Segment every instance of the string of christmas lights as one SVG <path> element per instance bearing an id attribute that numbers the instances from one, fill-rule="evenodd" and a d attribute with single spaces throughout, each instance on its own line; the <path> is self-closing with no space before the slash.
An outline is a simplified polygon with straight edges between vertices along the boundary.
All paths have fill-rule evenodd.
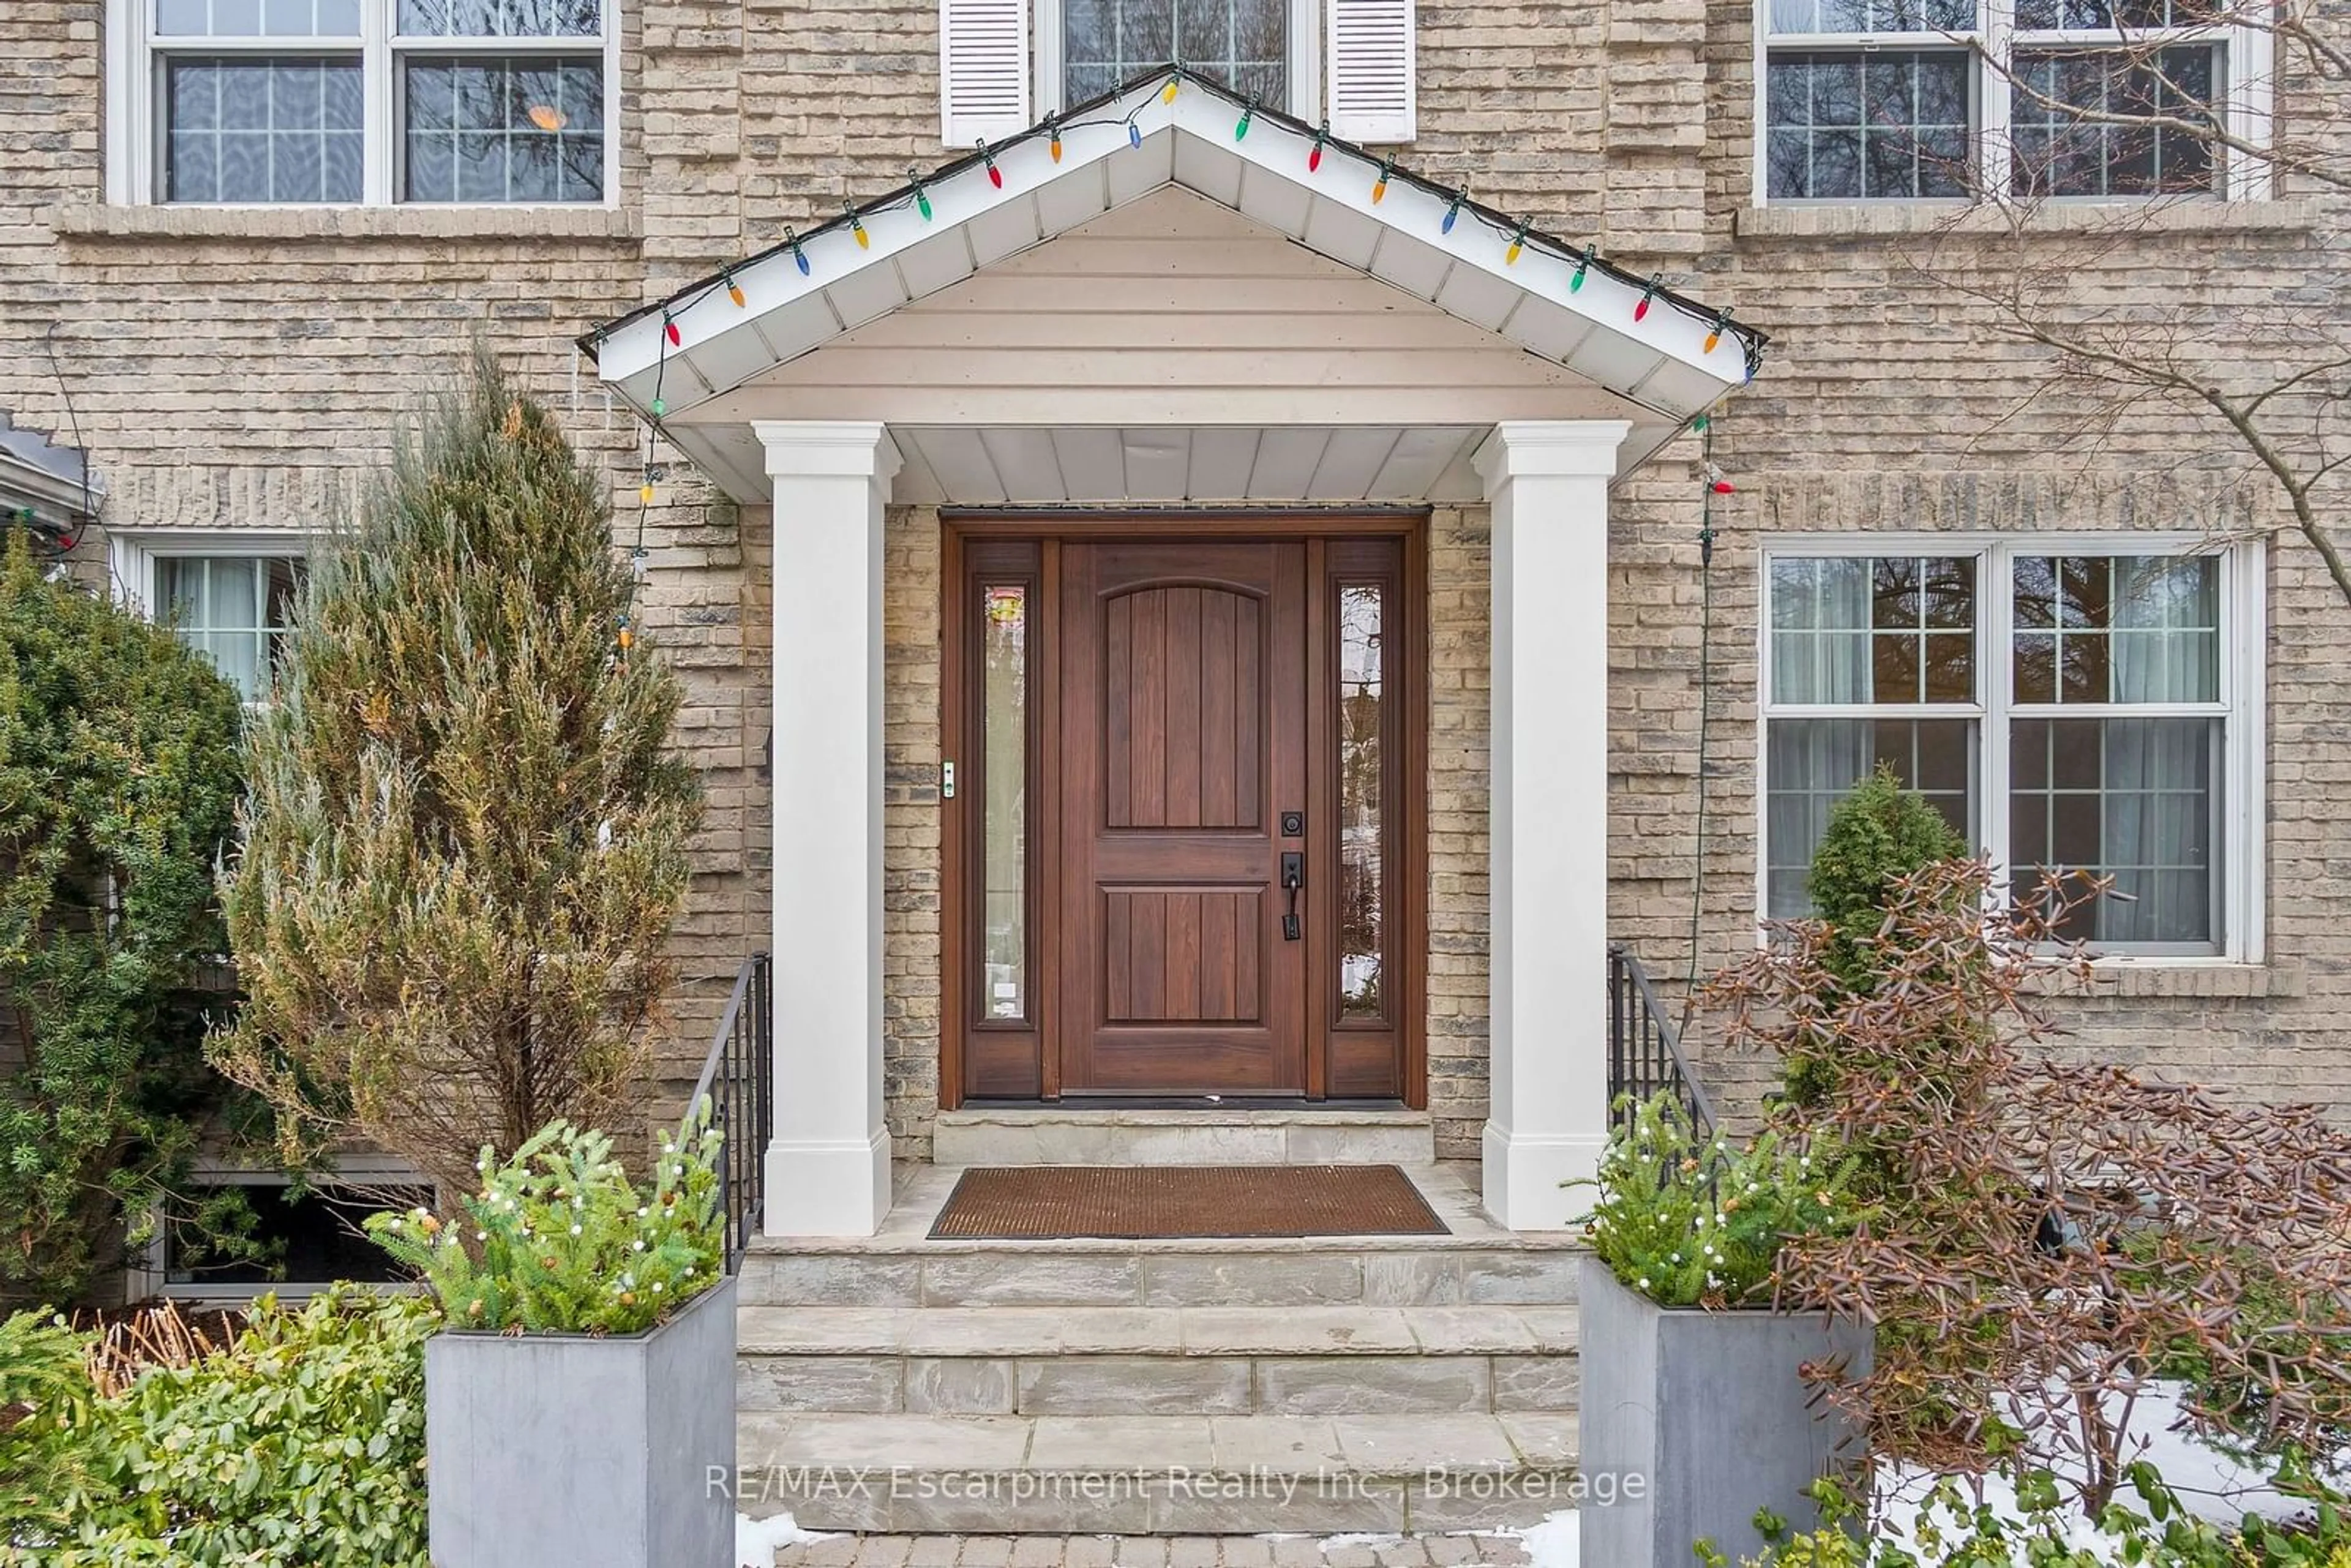
<path id="1" fill-rule="evenodd" d="M 1503 262 L 1513 268 L 1529 254 L 1570 267 L 1568 292 L 1579 294 L 1593 267 L 1641 292 L 1630 314 L 1635 324 L 1645 322 L 1658 301 L 1707 327 L 1702 352 L 1713 355 L 1727 336 L 1738 340 L 1745 381 L 1751 381 L 1761 366 L 1763 336 L 1732 320 L 1729 309 L 1711 310 L 1673 294 L 1657 273 L 1643 280 L 1600 256 L 1593 244 L 1576 250 L 1534 230 L 1529 219 L 1514 218 L 1471 202 L 1468 186 L 1448 187 L 1399 167 L 1394 154 L 1377 156 L 1331 136 L 1327 120 L 1313 128 L 1238 95 L 1178 62 L 1143 74 L 1096 100 L 1094 107 L 1110 106 L 1165 71 L 1160 92 L 1142 97 L 1125 113 L 1068 119 L 1049 113 L 1039 124 L 1000 143 L 979 140 L 973 152 L 935 170 L 927 181 L 912 166 L 905 188 L 862 204 L 844 197 L 841 214 L 803 235 L 788 227 L 780 243 L 724 271 L 717 277 L 658 305 L 662 322 L 640 502 L 639 558 L 642 561 L 643 511 L 654 502 L 658 477 L 653 455 L 668 408 L 663 392 L 668 351 L 684 344 L 678 319 L 721 292 L 737 310 L 747 308 L 747 298 L 736 275 L 778 255 L 789 255 L 803 277 L 815 274 L 803 242 L 844 228 L 862 251 L 872 246 L 864 218 L 912 209 L 927 224 L 935 218 L 928 190 L 978 164 L 997 190 L 1005 184 L 997 154 L 1029 141 L 1043 140 L 1053 164 L 1061 162 L 1065 135 L 1093 127 L 1123 127 L 1131 149 L 1144 145 L 1140 115 L 1154 103 L 1172 106 L 1188 82 L 1239 110 L 1232 136 L 1242 142 L 1260 114 L 1309 139 L 1306 172 L 1319 175 L 1330 149 L 1370 171 L 1369 202 L 1376 207 L 1399 179 L 1447 203 L 1437 233 L 1449 237 L 1464 214 L 1508 243 Z M 1733 487 L 1708 462 L 1708 476 L 1717 494 L 1730 494 Z M 589 341 L 600 347 L 614 329 L 600 327 Z M 1689 427 L 1701 432 L 1707 424 L 1701 414 Z M 641 311 L 615 325 L 625 325 L 644 314 Z"/>

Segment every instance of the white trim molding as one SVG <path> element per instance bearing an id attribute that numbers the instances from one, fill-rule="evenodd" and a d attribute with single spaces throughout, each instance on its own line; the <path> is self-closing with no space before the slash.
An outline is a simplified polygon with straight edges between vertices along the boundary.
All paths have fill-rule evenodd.
<path id="1" fill-rule="evenodd" d="M 883 1117 L 883 511 L 901 457 L 885 427 L 876 423 L 754 421 L 773 487 L 773 997 L 789 1017 L 774 1032 L 774 1130 L 765 1158 L 765 1230 L 772 1236 L 872 1236 L 891 1208 L 891 1140 Z"/>
<path id="2" fill-rule="evenodd" d="M 1630 424 L 1621 420 L 1500 423 L 1476 458 L 1491 509 L 1490 925 L 1489 1116 L 1482 1139 L 1482 1201 L 1499 1222 L 1515 1230 L 1562 1230 L 1578 1205 L 1562 1183 L 1593 1176 L 1607 1142 L 1608 632 L 1608 492 Z"/>

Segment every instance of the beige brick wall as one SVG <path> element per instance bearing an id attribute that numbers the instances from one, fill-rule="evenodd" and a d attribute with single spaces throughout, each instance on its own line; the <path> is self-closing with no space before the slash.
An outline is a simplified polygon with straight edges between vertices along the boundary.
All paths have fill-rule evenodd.
<path id="1" fill-rule="evenodd" d="M 1612 925 L 1666 978 L 1688 968 L 1694 898 L 1705 967 L 1746 941 L 1753 915 L 1755 536 L 1775 529 L 2275 527 L 2279 508 L 2222 436 L 2163 404 L 2134 408 L 2091 447 L 2061 446 L 2052 433 L 2083 406 L 2058 397 L 2014 417 L 2046 361 L 1998 335 L 1982 309 L 1919 274 L 1929 241 L 1906 214 L 1750 213 L 1753 65 L 1749 6 L 1692 0 L 1422 0 L 1418 168 L 1736 310 L 1776 335 L 1768 370 L 1719 422 L 1717 457 L 1738 481 L 1708 587 L 1697 565 L 1699 485 L 1687 442 L 1619 486 L 1612 526 Z M 266 213 L 104 207 L 100 0 L 15 0 L 0 8 L 0 407 L 31 427 L 80 434 L 111 487 L 107 519 L 129 526 L 325 527 L 347 514 L 356 478 L 382 459 L 393 419 L 446 377 L 477 333 L 560 408 L 591 459 L 611 466 L 624 542 L 634 542 L 637 434 L 571 353 L 574 334 L 937 161 L 935 0 L 638 0 L 623 5 L 622 200 L 616 213 Z M 2347 607 L 2291 538 L 2272 553 L 2268 965 L 2255 973 L 2133 980 L 2134 991 L 2079 1009 L 2082 1050 L 2261 1091 L 2338 1096 L 2351 1085 L 2351 895 L 2334 873 L 2351 860 L 2351 815 L 2341 811 L 2351 706 L 2338 665 Z M 671 1084 L 697 1060 L 740 956 L 767 933 L 768 517 L 721 505 L 681 465 L 645 519 L 647 631 L 680 664 L 692 695 L 681 741 L 710 768 L 712 804 L 663 1076 Z M 1485 533 L 1479 514 L 1441 512 L 1432 535 L 1431 1097 L 1446 1152 L 1472 1153 L 1484 1098 Z M 935 518 L 895 511 L 890 524 L 889 1090 L 893 1129 L 918 1153 L 935 1092 L 936 1040 L 935 716 Z M 2234 325 L 2222 356 L 2281 359 L 2308 343 L 2307 315 L 2346 310 L 2339 205 L 2300 200 L 2256 211 L 2181 208 L 2140 239 L 2080 259 L 2081 298 L 2140 310 L 2183 302 Z M 1701 636 L 1710 655 L 1704 874 L 1695 838 Z M 2068 266 L 2075 238 L 2053 224 L 2022 243 Z M 1997 251 L 1959 246 L 1934 264 L 1963 274 Z M 1729 1084 L 1753 1065 L 1708 1063 Z M 102 531 L 81 552 L 101 572 Z"/>

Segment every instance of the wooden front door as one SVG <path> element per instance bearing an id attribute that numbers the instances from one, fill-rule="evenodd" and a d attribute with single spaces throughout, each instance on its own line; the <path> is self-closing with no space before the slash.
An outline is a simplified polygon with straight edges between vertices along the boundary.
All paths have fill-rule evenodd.
<path id="1" fill-rule="evenodd" d="M 1061 1092 L 1302 1094 L 1306 1091 L 1304 922 L 1307 664 L 1304 541 L 1069 543 L 1061 553 Z M 1298 831 L 1281 834 L 1281 813 L 1291 813 Z"/>
<path id="2" fill-rule="evenodd" d="M 1241 519 L 1151 524 L 1068 519 L 1033 535 L 994 517 L 949 524 L 944 732 L 946 879 L 942 1101 L 1359 1099 L 1426 1104 L 1421 1039 L 1422 693 L 1415 522 L 1383 519 L 1386 532 L 1342 535 L 1346 520 L 1251 531 Z"/>

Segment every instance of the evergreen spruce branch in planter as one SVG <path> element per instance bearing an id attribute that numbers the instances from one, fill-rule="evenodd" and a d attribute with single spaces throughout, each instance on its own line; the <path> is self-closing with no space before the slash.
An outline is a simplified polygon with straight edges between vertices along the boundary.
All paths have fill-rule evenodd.
<path id="1" fill-rule="evenodd" d="M 733 1539 L 735 1284 L 724 1273 L 717 1171 L 722 1142 L 705 1102 L 663 1147 L 646 1186 L 632 1184 L 604 1134 L 559 1123 L 540 1131 L 502 1164 L 483 1151 L 475 1186 L 448 1218 L 423 1209 L 370 1219 L 371 1233 L 428 1281 L 453 1325 L 425 1345 L 425 1391 L 432 1553 L 436 1568 L 726 1568 Z"/>
<path id="2" fill-rule="evenodd" d="M 1629 1565 L 1685 1563 L 1700 1539 L 1758 1551 L 1767 1542 L 1752 1521 L 1760 1510 L 1815 1519 L 1807 1490 L 1831 1466 L 1857 1464 L 1865 1455 L 1857 1423 L 1820 1406 L 1805 1375 L 1813 1363 L 1826 1363 L 1841 1376 L 1868 1368 L 1869 1337 L 1856 1322 L 1771 1310 L 1782 1252 L 1805 1235 L 1849 1233 L 1869 1218 L 1852 1192 L 1858 1163 L 1847 1155 L 1771 1130 L 1745 1145 L 1720 1135 L 1700 1144 L 1674 1092 L 1666 1091 L 1620 1117 L 1597 1177 L 1598 1198 L 1585 1226 L 1595 1254 L 1585 1265 L 1582 1288 L 1583 1472 L 1613 1479 L 1581 1512 L 1584 1561 Z"/>

